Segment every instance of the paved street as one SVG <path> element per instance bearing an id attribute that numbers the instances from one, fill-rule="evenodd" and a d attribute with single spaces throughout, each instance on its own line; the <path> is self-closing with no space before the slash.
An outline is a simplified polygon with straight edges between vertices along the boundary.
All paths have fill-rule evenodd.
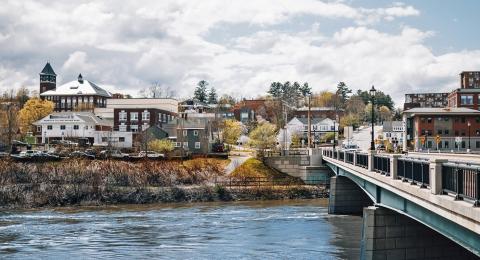
<path id="1" fill-rule="evenodd" d="M 362 151 L 366 151 L 369 150 L 371 141 L 371 126 L 367 127 L 362 126 L 359 130 L 353 133 L 353 137 L 351 141 L 352 144 L 357 144 Z M 382 134 L 382 126 L 375 126 L 375 138 L 377 138 L 378 134 Z"/>

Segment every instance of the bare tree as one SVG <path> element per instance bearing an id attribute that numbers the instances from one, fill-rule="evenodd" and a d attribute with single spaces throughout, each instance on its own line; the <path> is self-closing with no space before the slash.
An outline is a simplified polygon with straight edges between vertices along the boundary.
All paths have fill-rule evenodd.
<path id="1" fill-rule="evenodd" d="M 140 96 L 146 98 L 170 98 L 176 95 L 176 92 L 169 86 L 161 84 L 159 81 L 155 81 L 148 87 L 146 87 L 140 90 L 139 93 Z"/>

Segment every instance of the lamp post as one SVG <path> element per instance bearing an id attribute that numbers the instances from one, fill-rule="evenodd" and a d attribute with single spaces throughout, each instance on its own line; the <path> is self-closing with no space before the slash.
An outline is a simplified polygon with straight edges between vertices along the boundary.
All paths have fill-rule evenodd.
<path id="1" fill-rule="evenodd" d="M 376 90 L 372 84 L 372 87 L 369 92 L 370 92 L 372 108 L 371 106 L 371 143 L 370 150 L 373 151 L 375 150 L 374 135 L 374 112 L 375 98 Z"/>
<path id="2" fill-rule="evenodd" d="M 471 135 L 470 131 L 471 125 L 470 121 L 467 122 L 468 130 L 468 152 L 472 151 L 471 150 Z"/>

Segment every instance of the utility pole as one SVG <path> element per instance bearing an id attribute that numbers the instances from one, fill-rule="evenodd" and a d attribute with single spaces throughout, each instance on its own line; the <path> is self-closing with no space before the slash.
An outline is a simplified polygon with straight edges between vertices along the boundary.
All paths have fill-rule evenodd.
<path id="1" fill-rule="evenodd" d="M 310 101 L 311 99 L 311 95 L 309 95 L 308 98 L 308 148 L 310 148 L 312 147 L 311 128 L 311 105 Z"/>

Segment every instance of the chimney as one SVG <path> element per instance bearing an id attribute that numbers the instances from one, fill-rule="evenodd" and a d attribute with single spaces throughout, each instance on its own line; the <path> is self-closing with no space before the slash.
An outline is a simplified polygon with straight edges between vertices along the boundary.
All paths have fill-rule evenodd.
<path id="1" fill-rule="evenodd" d="M 83 78 L 81 74 L 79 74 L 78 78 L 78 82 L 81 84 L 83 84 Z"/>

